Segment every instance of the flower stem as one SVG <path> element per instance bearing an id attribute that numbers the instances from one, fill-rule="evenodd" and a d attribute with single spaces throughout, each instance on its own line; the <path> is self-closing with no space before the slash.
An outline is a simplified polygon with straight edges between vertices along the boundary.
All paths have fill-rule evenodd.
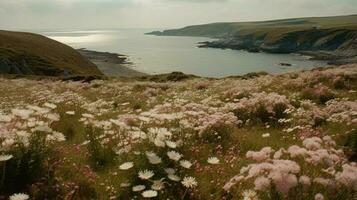
<path id="1" fill-rule="evenodd" d="M 5 180 L 6 166 L 6 162 L 4 162 L 3 169 L 2 179 L 1 180 L 1 184 L 0 188 L 3 188 Z"/>
<path id="2" fill-rule="evenodd" d="M 181 200 L 185 200 L 184 199 L 187 193 L 188 189 L 187 187 L 181 199 Z"/>

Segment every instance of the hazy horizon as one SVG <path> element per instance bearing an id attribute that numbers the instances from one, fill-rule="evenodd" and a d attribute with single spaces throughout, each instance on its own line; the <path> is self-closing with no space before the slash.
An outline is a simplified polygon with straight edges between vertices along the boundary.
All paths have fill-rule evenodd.
<path id="1" fill-rule="evenodd" d="M 285 0 L 272 0 L 268 1 L 258 0 L 245 1 L 247 0 L 15 0 L 7 1 L 0 2 L 0 19 L 1 29 L 17 30 L 22 29 L 34 30 L 39 29 L 46 29 L 50 30 L 59 29 L 88 29 L 131 28 L 176 28 L 189 25 L 219 22 L 254 21 L 270 20 L 279 19 L 301 17 L 312 17 L 346 15 L 357 14 L 357 2 L 352 0 L 318 0 L 314 1 L 304 0 L 289 1 Z"/>

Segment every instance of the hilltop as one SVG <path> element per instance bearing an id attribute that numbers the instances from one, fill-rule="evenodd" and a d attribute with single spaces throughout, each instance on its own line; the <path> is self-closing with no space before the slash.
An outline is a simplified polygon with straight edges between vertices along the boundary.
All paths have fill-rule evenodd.
<path id="1" fill-rule="evenodd" d="M 57 76 L 84 75 L 103 75 L 94 64 L 84 57 L 78 52 L 72 48 L 66 45 L 40 35 L 31 33 L 6 31 L 0 31 L 0 73 L 11 74 L 34 75 Z"/>
<path id="2" fill-rule="evenodd" d="M 166 30 L 161 32 L 157 31 L 148 34 L 163 36 L 192 36 L 211 37 L 211 38 L 219 39 L 211 42 L 204 42 L 199 46 L 204 47 L 238 49 L 243 49 L 253 52 L 257 52 L 261 51 L 271 53 L 302 53 L 314 56 L 319 59 L 327 59 L 336 62 L 348 62 L 348 60 L 356 60 L 357 50 L 357 15 L 351 15 L 347 16 L 300 18 L 253 22 L 241 22 L 219 23 L 206 24 L 202 25 L 190 26 L 180 29 Z"/>
<path id="3" fill-rule="evenodd" d="M 216 79 L 201 78 L 177 73 L 140 78 L 116 78 L 79 82 L 47 79 L 33 80 L 23 78 L 11 79 L 0 77 L 0 176 L 3 180 L 0 184 L 0 199 L 6 199 L 15 193 L 26 193 L 32 199 L 139 199 L 227 200 L 256 199 L 266 200 L 337 199 L 342 200 L 357 199 L 357 64 L 337 67 L 328 67 L 306 71 L 274 75 L 263 73 L 249 74 L 245 76 Z"/>

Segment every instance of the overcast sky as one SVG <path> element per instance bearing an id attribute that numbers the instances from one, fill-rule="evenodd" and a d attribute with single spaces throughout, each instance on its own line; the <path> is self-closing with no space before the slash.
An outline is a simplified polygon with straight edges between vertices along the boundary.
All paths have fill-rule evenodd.
<path id="1" fill-rule="evenodd" d="M 228 21 L 248 21 L 283 18 L 310 16 L 320 16 L 353 14 L 357 14 L 357 0 L 0 0 L 0 29 L 77 29 L 116 28 L 172 28 L 195 24 Z"/>

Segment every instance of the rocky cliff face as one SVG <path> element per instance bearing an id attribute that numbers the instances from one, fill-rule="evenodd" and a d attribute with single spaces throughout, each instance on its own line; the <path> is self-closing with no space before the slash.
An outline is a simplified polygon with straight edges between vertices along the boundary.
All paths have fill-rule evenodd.
<path id="1" fill-rule="evenodd" d="M 256 50 L 272 53 L 291 53 L 303 51 L 346 51 L 346 55 L 350 54 L 354 55 L 357 45 L 357 31 L 351 30 L 345 30 L 310 30 L 293 32 L 285 34 L 278 38 L 277 40 L 273 41 L 268 40 L 266 36 L 246 35 L 240 35 L 230 38 L 226 38 L 211 42 L 206 42 L 201 45 L 201 47 L 227 48 L 234 49 Z"/>
<path id="2" fill-rule="evenodd" d="M 201 43 L 200 47 L 220 48 L 224 48 L 240 50 L 247 50 L 253 52 L 259 52 L 259 51 L 271 53 L 297 53 L 308 54 L 317 59 L 329 60 L 335 62 L 339 60 L 354 60 L 357 55 L 357 31 L 353 30 L 340 29 L 330 30 L 321 30 L 314 29 L 310 30 L 292 32 L 282 35 L 277 39 L 273 41 L 266 35 L 259 36 L 253 35 L 240 35 L 230 38 L 226 38 L 210 42 L 205 42 Z"/>
<path id="3" fill-rule="evenodd" d="M 12 74 L 31 75 L 35 75 L 56 76 L 67 76 L 71 74 L 66 71 L 66 70 L 58 68 L 56 68 L 48 64 L 39 65 L 35 65 L 31 64 L 31 59 L 25 58 L 27 57 L 23 57 L 21 58 L 16 59 L 10 58 L 0 58 L 0 74 Z"/>
<path id="4" fill-rule="evenodd" d="M 285 53 L 302 53 L 311 55 L 319 59 L 330 59 L 334 60 L 343 59 L 349 59 L 357 57 L 357 15 L 349 15 L 348 16 L 320 17 L 288 19 L 256 22 L 241 22 L 219 23 L 206 24 L 202 25 L 190 26 L 179 29 L 152 32 L 151 34 L 161 36 L 196 36 L 209 37 L 219 39 L 214 41 L 200 43 L 200 47 L 223 48 L 242 50 L 247 50 L 252 52 Z"/>

